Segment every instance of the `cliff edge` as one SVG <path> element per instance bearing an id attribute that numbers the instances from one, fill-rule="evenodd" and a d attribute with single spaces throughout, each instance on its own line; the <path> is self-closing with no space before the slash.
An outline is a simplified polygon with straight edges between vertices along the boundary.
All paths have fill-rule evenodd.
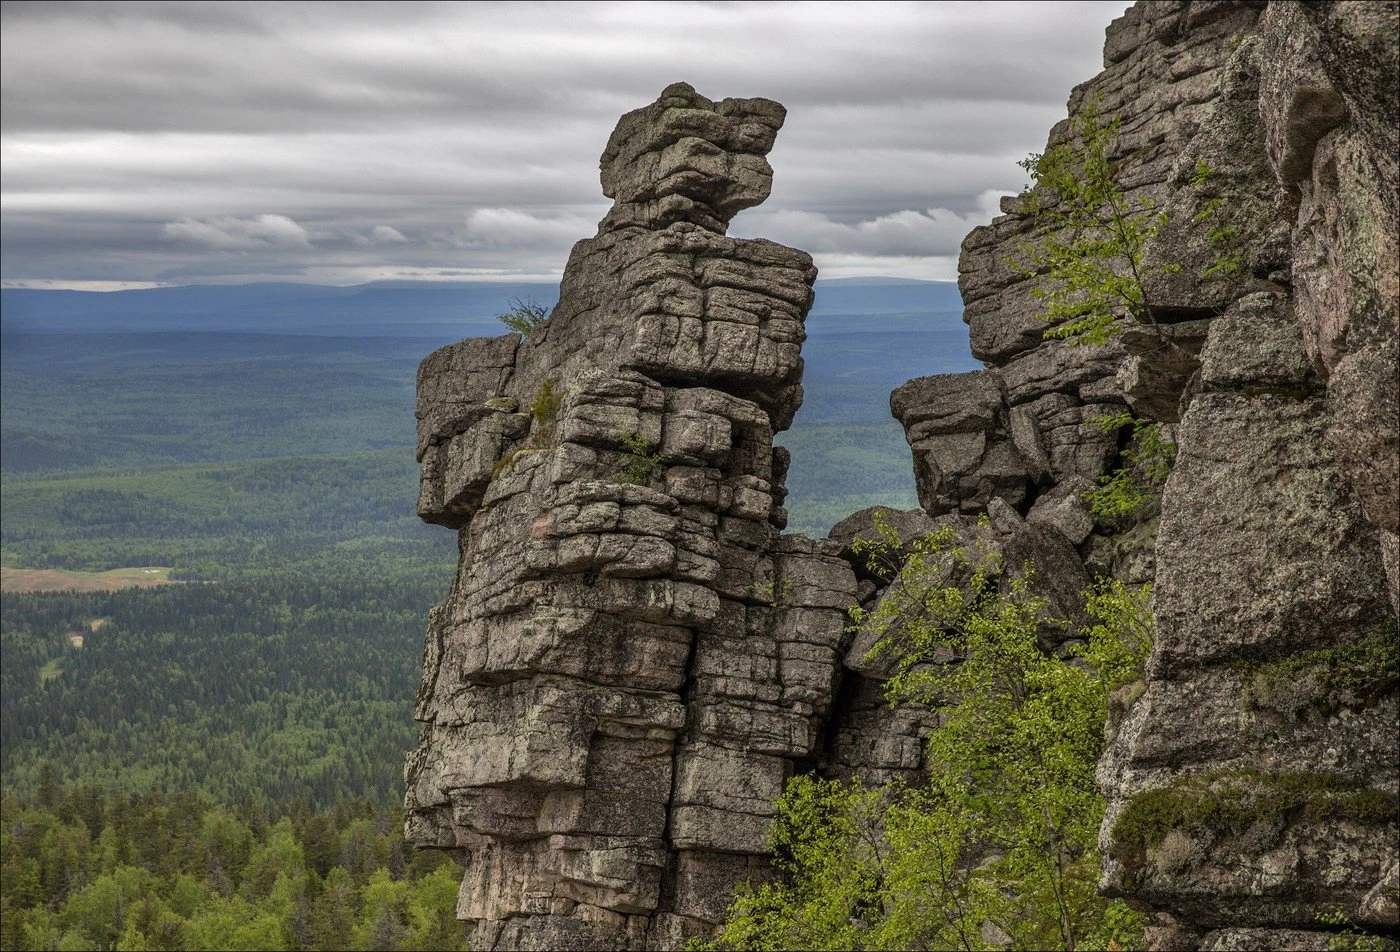
<path id="1" fill-rule="evenodd" d="M 1104 72 L 1072 92 L 1070 116 L 1091 106 L 1121 122 L 1109 162 L 1129 204 L 1148 204 L 1167 219 L 1144 253 L 1152 322 L 1129 327 L 1100 348 L 1044 338 L 1037 279 L 1016 267 L 1045 233 L 1026 196 L 1004 200 L 1002 217 L 966 237 L 959 272 L 974 352 L 989 371 L 910 382 L 891 399 L 914 451 L 921 501 L 930 512 L 979 509 L 995 498 L 1062 532 L 1092 571 L 1153 583 L 1157 639 L 1144 680 L 1118 696 L 1098 780 L 1109 801 L 1102 833 L 1105 890 L 1153 914 L 1146 943 L 1160 949 L 1328 948 L 1345 928 L 1394 937 L 1400 926 L 1397 808 L 1400 785 L 1396 639 L 1400 375 L 1397 371 L 1398 20 L 1396 3 L 1195 2 L 1140 2 L 1108 28 Z M 1127 431 L 1105 434 L 1094 420 L 1126 412 L 1177 449 L 1165 487 L 1129 528 L 1084 511 L 1082 490 L 1123 465 Z M 1068 119 L 1051 132 L 1051 147 L 1075 133 Z"/>

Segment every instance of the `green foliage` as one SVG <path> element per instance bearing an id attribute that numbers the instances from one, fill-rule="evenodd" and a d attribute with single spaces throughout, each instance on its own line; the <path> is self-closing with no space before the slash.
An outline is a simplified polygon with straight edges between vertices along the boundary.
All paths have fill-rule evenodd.
<path id="1" fill-rule="evenodd" d="M 5 335 L 0 390 L 5 422 L 0 433 L 0 462 L 7 484 L 12 476 L 48 474 L 100 467 L 125 471 L 258 458 L 355 454 L 392 447 L 413 453 L 414 371 L 426 348 L 425 341 L 394 338 L 313 338 L 277 335 L 192 334 L 98 334 Z"/>
<path id="2" fill-rule="evenodd" d="M 1050 233 L 1022 247 L 1021 272 L 1039 279 L 1031 294 L 1047 304 L 1041 316 L 1052 325 L 1043 335 L 1077 344 L 1102 345 L 1130 323 L 1156 326 L 1147 284 L 1153 276 L 1180 273 L 1180 263 L 1147 264 L 1145 249 L 1169 222 L 1169 214 L 1145 199 L 1129 199 L 1118 180 L 1119 166 L 1109 158 L 1117 149 L 1121 118 L 1104 116 L 1099 100 L 1089 101 L 1072 120 L 1069 138 L 1040 155 L 1033 154 L 1019 164 L 1030 174 L 1034 184 L 1023 196 L 1022 211 Z M 1243 270 L 1240 230 L 1229 220 L 1226 198 L 1218 196 L 1204 200 L 1191 222 L 1204 228 L 1215 259 L 1201 272 L 1200 279 L 1227 278 Z M 1204 160 L 1198 160 L 1192 180 L 1196 189 L 1204 189 L 1214 172 Z"/>
<path id="3" fill-rule="evenodd" d="M 777 584 L 771 581 L 760 583 L 752 583 L 744 586 L 743 591 L 745 595 L 771 607 L 784 607 L 791 604 L 794 587 L 793 581 L 789 578 L 785 578 Z"/>
<path id="4" fill-rule="evenodd" d="M 357 795 L 388 802 L 402 796 L 401 757 L 417 735 L 406 704 L 418 681 L 423 619 L 441 584 L 429 578 L 384 578 L 287 573 L 282 579 L 178 585 L 104 593 L 4 595 L 0 630 L 4 651 L 0 760 L 7 789 L 23 792 L 42 788 L 46 763 L 53 765 L 60 781 L 97 781 L 134 788 L 196 788 L 225 802 L 279 802 L 300 796 L 323 806 Z M 42 682 L 37 668 L 50 653 L 64 658 L 62 674 Z M 84 648 L 73 648 L 65 637 L 73 630 L 87 632 Z M 88 631 L 93 618 L 108 619 L 98 632 Z"/>
<path id="5" fill-rule="evenodd" d="M 1023 246 L 1022 273 L 1043 278 L 1031 293 L 1047 305 L 1041 316 L 1052 325 L 1044 335 L 1077 344 L 1102 345 L 1123 328 L 1125 320 L 1152 324 L 1151 306 L 1144 283 L 1154 272 L 1145 262 L 1145 248 L 1167 222 L 1167 215 L 1145 200 L 1129 200 L 1117 179 L 1118 169 L 1109 157 L 1116 148 L 1121 119 L 1104 117 L 1098 101 L 1090 101 L 1071 122 L 1071 138 L 1019 163 L 1031 176 L 1035 187 L 1023 196 L 1023 212 L 1051 232 L 1037 242 Z M 1154 270 L 1167 274 L 1177 269 L 1170 265 Z"/>
<path id="6" fill-rule="evenodd" d="M 1245 700 L 1254 707 L 1272 711 L 1294 720 L 1309 712 L 1326 715 L 1346 707 L 1363 708 L 1400 688 L 1400 645 L 1393 622 L 1370 637 L 1354 643 L 1338 645 L 1269 662 L 1245 666 Z"/>
<path id="7" fill-rule="evenodd" d="M 529 445 L 533 448 L 546 448 L 553 442 L 559 414 L 561 409 L 565 391 L 556 387 L 556 381 L 552 378 L 546 378 L 540 385 L 530 404 L 530 411 L 534 424 Z"/>
<path id="8" fill-rule="evenodd" d="M 817 425 L 800 425 L 777 435 L 775 442 L 791 451 L 793 462 L 786 481 L 790 493 L 784 503 L 789 513 L 788 531 L 821 537 L 834 525 L 859 508 L 882 505 L 901 510 L 918 507 L 908 449 L 901 425 L 892 419 L 866 423 L 825 423 Z"/>
<path id="9" fill-rule="evenodd" d="M 702 949 L 1102 948 L 1134 941 L 1142 922 L 1125 905 L 1098 896 L 1097 832 L 1104 808 L 1092 776 L 1102 747 L 1107 694 L 1114 686 L 1137 675 L 1150 641 L 1145 592 L 1110 582 L 1089 595 L 1088 609 L 1095 620 L 1074 664 L 1044 652 L 1037 637 L 1046 621 L 1044 602 L 1032 595 L 1028 572 L 998 584 L 999 565 L 976 546 L 958 546 L 946 530 L 903 546 L 908 558 L 877 612 L 855 612 L 859 624 L 884 635 L 875 650 L 900 658 L 898 673 L 889 683 L 893 701 L 939 706 L 939 724 L 927 742 L 928 785 L 871 789 L 856 783 L 795 777 L 779 804 L 772 841 L 784 881 L 740 891 L 723 934 Z M 862 546 L 873 561 L 899 539 L 885 526 L 885 540 Z"/>
<path id="10" fill-rule="evenodd" d="M 355 801 L 316 814 L 297 802 L 276 816 L 252 808 L 233 812 L 186 792 L 173 796 L 129 794 L 93 785 L 58 789 L 52 806 L 5 796 L 0 806 L 0 947 L 7 949 L 464 949 L 468 938 L 454 914 L 460 870 L 444 853 L 414 853 L 402 839 L 403 811 Z"/>
<path id="11" fill-rule="evenodd" d="M 1397 948 L 1396 943 L 1382 936 L 1361 932 L 1342 909 L 1338 908 L 1328 912 L 1318 914 L 1316 918 L 1318 922 L 1342 930 L 1329 939 L 1328 948 L 1330 952 L 1383 952 Z"/>
<path id="12" fill-rule="evenodd" d="M 646 485 L 655 469 L 663 462 L 663 455 L 652 451 L 654 446 L 639 433 L 632 432 L 622 436 L 622 441 L 628 452 L 621 458 L 617 472 L 618 479 L 623 482 L 636 485 Z"/>
<path id="13" fill-rule="evenodd" d="M 1239 272 L 1243 265 L 1243 257 L 1239 245 L 1239 229 L 1231 223 L 1225 213 L 1226 203 L 1224 197 L 1217 196 L 1203 201 L 1200 211 L 1192 217 L 1193 224 L 1207 226 L 1207 239 L 1218 256 L 1201 274 L 1203 281 L 1216 277 L 1228 277 Z M 1192 183 L 1199 189 L 1206 187 L 1214 172 L 1206 162 L 1198 159 Z"/>
<path id="14" fill-rule="evenodd" d="M 527 336 L 534 331 L 547 325 L 550 317 L 549 309 L 532 300 L 511 299 L 511 309 L 495 317 L 510 330 Z"/>
<path id="15" fill-rule="evenodd" d="M 165 467 L 152 466 L 136 471 L 60 474 L 43 477 L 6 477 L 0 500 L 0 536 L 7 563 L 35 568 L 101 571 L 135 565 L 177 566 L 176 578 L 228 579 L 235 575 L 280 575 L 290 567 L 307 568 L 321 561 L 354 562 L 375 574 L 393 573 L 431 561 L 453 560 L 454 545 L 439 531 L 422 525 L 411 509 L 419 474 L 409 448 L 335 456 L 312 456 Z"/>
<path id="16" fill-rule="evenodd" d="M 1153 499 L 1160 495 L 1161 487 L 1170 473 L 1176 454 L 1176 445 L 1162 437 L 1160 423 L 1144 421 L 1125 412 L 1115 415 L 1095 418 L 1085 422 L 1098 427 L 1103 433 L 1114 433 L 1130 425 L 1132 429 L 1129 444 L 1120 454 L 1124 465 L 1112 473 L 1101 477 L 1099 487 L 1083 494 L 1092 514 L 1122 526 L 1139 522 Z"/>
<path id="17" fill-rule="evenodd" d="M 1250 769 L 1217 771 L 1179 778 L 1168 786 L 1139 793 L 1128 800 L 1113 829 L 1113 857 L 1123 863 L 1130 877 L 1137 876 L 1149 860 L 1149 853 L 1161 846 L 1168 833 L 1209 840 L 1227 835 L 1243 835 L 1253 825 L 1264 820 L 1275 824 L 1294 818 L 1341 818 L 1370 823 L 1400 820 L 1400 806 L 1387 791 L 1369 788 L 1330 772 L 1267 772 Z"/>

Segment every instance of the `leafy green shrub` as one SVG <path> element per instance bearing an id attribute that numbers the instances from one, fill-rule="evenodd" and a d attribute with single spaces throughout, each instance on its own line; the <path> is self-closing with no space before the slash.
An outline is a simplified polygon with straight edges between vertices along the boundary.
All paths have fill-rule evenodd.
<path id="1" fill-rule="evenodd" d="M 1104 808 L 1092 776 L 1103 745 L 1106 699 L 1111 687 L 1137 676 L 1151 639 L 1145 589 L 1132 590 L 1112 581 L 1088 595 L 1088 609 L 1095 620 L 1076 662 L 1066 663 L 1043 651 L 1037 640 L 1046 604 L 1031 593 L 1029 571 L 998 586 L 996 563 L 972 546 L 958 546 L 949 531 L 902 545 L 909 557 L 895 582 L 905 596 L 885 599 L 874 613 L 852 609 L 859 623 L 884 634 L 875 650 L 900 657 L 899 671 L 889 683 L 892 702 L 939 706 L 939 723 L 928 740 L 926 785 L 871 788 L 856 782 L 794 777 L 779 804 L 771 840 L 784 881 L 740 890 L 723 933 L 697 949 L 771 949 L 1044 948 L 1104 947 L 1134 942 L 1143 923 L 1126 905 L 1098 896 L 1097 834 Z M 877 556 L 883 542 L 865 543 L 866 555 Z"/>
<path id="2" fill-rule="evenodd" d="M 510 310 L 495 317 L 510 330 L 527 336 L 535 330 L 547 325 L 550 317 L 550 310 L 532 300 L 512 299 Z"/>
<path id="3" fill-rule="evenodd" d="M 785 578 L 779 583 L 770 582 L 748 584 L 743 587 L 744 594 L 772 607 L 788 607 L 792 602 L 794 584 L 791 578 Z"/>
<path id="4" fill-rule="evenodd" d="M 1094 418 L 1086 422 L 1106 433 L 1114 433 L 1126 426 L 1132 426 L 1132 433 L 1128 447 L 1121 454 L 1124 465 L 1110 474 L 1100 477 L 1100 486 L 1082 495 L 1092 514 L 1121 525 L 1139 521 L 1148 508 L 1150 501 L 1157 497 L 1170 472 L 1176 453 L 1176 445 L 1162 437 L 1160 424 L 1135 418 L 1129 412 Z"/>
<path id="5" fill-rule="evenodd" d="M 639 433 L 633 432 L 625 435 L 621 440 L 628 450 L 621 460 L 618 471 L 618 478 L 624 482 L 637 485 L 646 485 L 656 467 L 663 462 L 663 454 L 650 452 L 654 446 Z"/>
<path id="6" fill-rule="evenodd" d="M 565 392 L 557 388 L 554 378 L 546 378 L 540 385 L 530 405 L 530 411 L 534 424 L 530 446 L 537 449 L 546 447 L 553 441 L 558 418 Z"/>
<path id="7" fill-rule="evenodd" d="M 1244 264 L 1239 243 L 1239 229 L 1228 221 L 1225 214 L 1226 203 L 1224 197 L 1216 196 L 1205 201 L 1200 210 L 1192 219 L 1193 224 L 1210 226 L 1206 237 L 1219 256 L 1201 274 L 1202 279 L 1225 277 L 1238 273 Z M 1198 188 L 1205 187 L 1214 172 L 1204 160 L 1198 160 L 1193 178 L 1193 184 Z"/>
<path id="8" fill-rule="evenodd" d="M 1041 316 L 1053 326 L 1044 335 L 1077 344 L 1102 345 L 1124 328 L 1124 319 L 1151 325 L 1153 321 L 1145 281 L 1154 271 L 1145 263 L 1145 247 L 1168 221 L 1167 215 L 1145 200 L 1129 200 L 1117 180 L 1117 169 L 1109 158 L 1119 137 L 1120 119 L 1105 117 L 1097 100 L 1087 103 L 1071 123 L 1071 138 L 1019 163 L 1031 176 L 1036 187 L 1024 194 L 1022 210 L 1038 224 L 1054 230 L 1039 241 L 1022 246 L 1024 261 L 1019 267 L 1022 273 L 1043 278 L 1031 293 L 1047 305 Z M 1180 266 L 1168 265 L 1154 270 L 1170 274 Z"/>
<path id="9" fill-rule="evenodd" d="M 1396 942 L 1379 935 L 1367 934 L 1358 930 L 1344 910 L 1340 908 L 1318 914 L 1315 919 L 1321 924 L 1335 927 L 1341 930 L 1330 938 L 1328 945 L 1329 952 L 1386 952 L 1400 947 Z"/>
<path id="10" fill-rule="evenodd" d="M 1023 194 L 1022 212 L 1051 233 L 1024 245 L 1018 270 L 1038 279 L 1031 295 L 1047 303 L 1041 317 L 1052 325 L 1043 336 L 1064 339 L 1073 344 L 1102 345 L 1130 323 L 1157 327 L 1147 283 L 1153 276 L 1179 273 L 1181 266 L 1174 262 L 1153 266 L 1146 262 L 1145 248 L 1170 221 L 1168 213 L 1146 199 L 1129 199 L 1118 181 L 1119 168 L 1108 156 L 1116 150 L 1121 120 L 1104 116 L 1099 99 L 1087 103 L 1071 121 L 1071 137 L 1041 154 L 1033 154 L 1018 164 L 1030 174 L 1035 186 Z M 1200 274 L 1201 280 L 1234 275 L 1244 267 L 1238 228 L 1229 221 L 1226 200 L 1219 196 L 1205 200 L 1191 222 L 1207 228 L 1207 238 L 1216 258 Z M 1204 160 L 1198 160 L 1192 182 L 1198 189 L 1204 188 L 1214 172 Z M 1164 346 L 1178 346 L 1163 336 Z"/>

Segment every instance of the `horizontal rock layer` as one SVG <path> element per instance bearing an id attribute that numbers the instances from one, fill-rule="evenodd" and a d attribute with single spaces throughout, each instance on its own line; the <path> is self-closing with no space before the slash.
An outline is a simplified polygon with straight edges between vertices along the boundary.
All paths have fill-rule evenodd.
<path id="1" fill-rule="evenodd" d="M 765 159 L 785 113 L 767 100 L 709 101 L 678 83 L 652 105 L 623 117 L 602 158 L 603 189 L 617 201 L 595 236 L 575 245 L 549 322 L 525 335 L 459 342 L 425 358 L 419 376 L 420 517 L 459 532 L 461 559 L 451 594 L 431 615 L 416 716 L 425 726 L 407 765 L 409 835 L 417 844 L 455 850 L 467 865 L 458 908 L 479 948 L 675 948 L 722 921 L 736 884 L 768 878 L 767 835 L 786 778 L 813 758 L 834 697 L 855 577 L 838 544 L 782 535 L 787 454 L 772 442 L 801 404 L 801 345 L 816 272 L 808 255 L 773 243 L 724 237 L 729 216 L 766 198 L 772 177 Z M 918 767 L 919 744 L 910 733 L 908 745 L 873 758 L 872 766 Z"/>

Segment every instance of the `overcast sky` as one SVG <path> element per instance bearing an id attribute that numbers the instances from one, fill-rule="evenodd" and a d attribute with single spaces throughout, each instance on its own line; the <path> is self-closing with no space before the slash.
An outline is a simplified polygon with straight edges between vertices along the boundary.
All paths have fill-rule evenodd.
<path id="1" fill-rule="evenodd" d="M 125 283 L 194 283 L 290 280 L 346 285 L 384 278 L 557 277 L 574 240 L 592 235 L 608 204 L 598 185 L 598 157 L 620 113 L 650 103 L 669 82 L 686 81 L 711 98 L 766 95 L 788 106 L 788 119 L 771 156 L 776 185 L 768 202 L 735 218 L 730 234 L 768 237 L 812 252 L 823 274 L 952 278 L 961 236 L 996 213 L 997 198 L 1025 182 L 1016 160 L 1041 149 L 1073 86 L 1100 70 L 1104 28 L 1129 4 L 1110 2 L 906 3 L 179 3 L 3 3 L 0 279 L 8 286 L 110 287 Z"/>

